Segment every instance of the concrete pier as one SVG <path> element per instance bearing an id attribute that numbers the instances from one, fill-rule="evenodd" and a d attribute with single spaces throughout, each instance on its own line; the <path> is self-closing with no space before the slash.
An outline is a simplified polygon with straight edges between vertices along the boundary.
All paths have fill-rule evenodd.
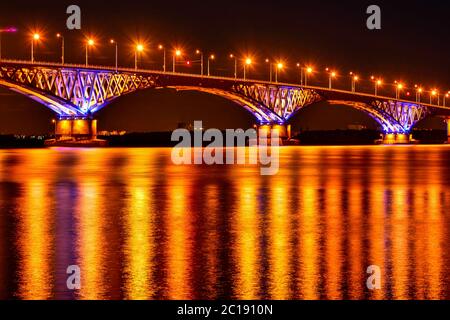
<path id="1" fill-rule="evenodd" d="M 108 145 L 106 141 L 97 139 L 97 120 L 93 119 L 78 119 L 65 119 L 55 120 L 55 139 L 47 140 L 45 144 L 48 146 L 81 147 L 99 147 Z"/>
<path id="2" fill-rule="evenodd" d="M 411 134 L 403 133 L 386 133 L 388 134 L 383 134 L 382 140 L 382 144 L 407 144 L 411 143 L 412 139 L 412 135 Z"/>

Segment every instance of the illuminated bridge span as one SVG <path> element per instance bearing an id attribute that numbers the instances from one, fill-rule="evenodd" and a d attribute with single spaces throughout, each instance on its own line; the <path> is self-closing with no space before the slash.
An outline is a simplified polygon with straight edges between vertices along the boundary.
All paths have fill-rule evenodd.
<path id="1" fill-rule="evenodd" d="M 450 108 L 446 107 L 354 92 L 319 87 L 241 79 L 155 71 L 102 67 L 87 67 L 78 65 L 46 63 L 32 63 L 24 61 L 2 60 L 0 64 L 0 85 L 27 96 L 46 106 L 58 114 L 57 135 L 62 136 L 66 135 L 95 136 L 96 132 L 94 117 L 95 113 L 119 97 L 142 89 L 173 88 L 180 90 L 195 90 L 220 96 L 230 100 L 243 107 L 253 114 L 260 125 L 285 125 L 290 118 L 304 107 L 326 100 L 331 104 L 340 105 L 347 105 L 364 112 L 377 121 L 386 135 L 391 137 L 408 137 L 411 130 L 419 121 L 431 115 L 450 118 Z M 70 131 L 67 127 L 70 122 Z"/>

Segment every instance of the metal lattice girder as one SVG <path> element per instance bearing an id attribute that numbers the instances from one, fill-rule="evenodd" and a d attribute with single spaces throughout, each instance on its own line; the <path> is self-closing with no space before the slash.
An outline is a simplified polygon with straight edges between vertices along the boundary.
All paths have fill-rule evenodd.
<path id="1" fill-rule="evenodd" d="M 137 75 L 125 72 L 117 73 L 113 71 L 103 70 L 95 70 L 68 68 L 32 67 L 1 66 L 0 70 L 0 80 L 9 85 L 12 89 L 29 95 L 35 98 L 39 96 L 46 98 L 45 102 L 48 106 L 62 116 L 88 115 L 97 111 L 114 99 L 125 94 L 133 92 L 139 89 L 143 89 L 156 86 L 154 77 L 150 76 Z"/>
<path id="2" fill-rule="evenodd" d="M 231 89 L 236 93 L 259 104 L 259 105 L 267 108 L 275 114 L 285 121 L 302 108 L 309 105 L 322 100 L 322 97 L 314 91 L 310 89 L 306 89 L 299 87 L 277 86 L 273 85 L 251 84 L 237 84 Z"/>
<path id="3" fill-rule="evenodd" d="M 389 116 L 391 120 L 391 123 L 395 130 L 389 129 L 384 131 L 391 131 L 396 132 L 407 133 L 411 130 L 413 126 L 424 118 L 431 113 L 428 107 L 418 104 L 390 100 L 386 101 L 381 101 L 377 100 L 372 103 L 372 107 L 376 109 L 385 115 Z"/>

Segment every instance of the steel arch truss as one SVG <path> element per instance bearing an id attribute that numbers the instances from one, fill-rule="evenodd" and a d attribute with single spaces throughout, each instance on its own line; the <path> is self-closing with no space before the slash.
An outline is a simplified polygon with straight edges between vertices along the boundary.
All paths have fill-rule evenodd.
<path id="1" fill-rule="evenodd" d="M 382 101 L 376 100 L 370 103 L 357 102 L 353 101 L 329 100 L 328 102 L 333 105 L 347 105 L 366 113 L 381 125 L 385 133 L 409 133 L 413 126 L 428 115 L 430 114 L 429 108 L 416 104 L 397 101 Z"/>
<path id="2" fill-rule="evenodd" d="M 431 113 L 428 107 L 418 104 L 403 102 L 399 101 L 385 100 L 386 101 L 374 100 L 371 105 L 372 107 L 390 118 L 391 127 L 384 127 L 385 132 L 400 133 L 409 133 L 413 126 L 423 119 Z"/>
<path id="3" fill-rule="evenodd" d="M 273 85 L 251 84 L 239 84 L 233 86 L 232 91 L 270 110 L 284 122 L 286 121 L 302 108 L 309 105 L 322 100 L 321 96 L 312 90 L 299 87 L 277 86 Z"/>
<path id="4" fill-rule="evenodd" d="M 13 90 L 18 91 L 42 102 L 57 113 L 62 117 L 87 116 L 97 111 L 116 98 L 128 93 L 155 86 L 155 78 L 150 76 L 137 75 L 130 73 L 115 73 L 114 71 L 64 68 L 28 67 L 0 66 L 0 78 L 1 84 L 9 87 Z"/>

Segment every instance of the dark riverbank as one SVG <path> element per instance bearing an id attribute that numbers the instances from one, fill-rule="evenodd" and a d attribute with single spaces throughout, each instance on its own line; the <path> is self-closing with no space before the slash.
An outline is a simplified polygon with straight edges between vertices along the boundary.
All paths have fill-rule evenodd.
<path id="1" fill-rule="evenodd" d="M 373 145 L 375 140 L 380 139 L 380 132 L 373 130 L 336 130 L 332 131 L 305 131 L 293 137 L 300 141 L 301 145 Z M 133 133 L 117 136 L 99 136 L 98 138 L 108 141 L 109 147 L 172 147 L 178 143 L 171 141 L 172 132 L 152 132 L 150 133 Z M 49 136 L 28 136 L 6 135 L 0 135 L 0 148 L 43 148 L 45 140 L 52 138 Z M 413 138 L 423 144 L 441 144 L 447 140 L 447 133 L 443 130 L 413 130 Z"/>

